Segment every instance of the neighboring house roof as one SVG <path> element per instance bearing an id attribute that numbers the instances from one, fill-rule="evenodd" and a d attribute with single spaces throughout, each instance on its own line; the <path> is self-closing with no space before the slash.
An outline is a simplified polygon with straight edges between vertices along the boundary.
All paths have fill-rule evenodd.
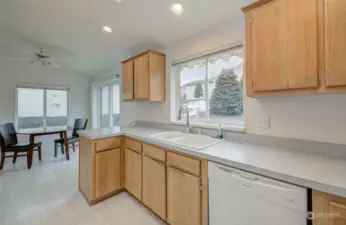
<path id="1" fill-rule="evenodd" d="M 197 84 L 204 84 L 204 79 L 200 79 L 198 80 L 194 80 L 183 85 L 182 87 L 191 86 Z"/>
<path id="2" fill-rule="evenodd" d="M 204 79 L 197 79 L 199 80 L 194 80 L 183 85 L 182 88 L 189 86 L 192 86 L 198 84 L 203 84 L 205 83 Z M 216 80 L 218 76 L 215 76 L 209 79 L 209 83 L 211 83 Z"/>

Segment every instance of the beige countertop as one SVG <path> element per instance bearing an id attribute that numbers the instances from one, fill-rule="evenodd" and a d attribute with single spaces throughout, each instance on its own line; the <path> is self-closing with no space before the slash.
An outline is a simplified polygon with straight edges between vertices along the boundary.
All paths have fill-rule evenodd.
<path id="1" fill-rule="evenodd" d="M 328 158 L 300 152 L 296 150 L 292 150 L 280 148 L 275 148 L 263 145 L 225 141 L 206 148 L 202 150 L 196 150 L 176 145 L 172 143 L 153 138 L 151 135 L 168 131 L 166 130 L 155 129 L 140 127 L 117 127 L 96 129 L 81 131 L 79 135 L 92 139 L 97 139 L 115 136 L 124 135 L 157 145 L 195 156 L 203 158 L 213 162 L 219 163 L 272 178 L 301 186 L 341 196 L 346 198 L 346 161 L 338 159 Z"/>

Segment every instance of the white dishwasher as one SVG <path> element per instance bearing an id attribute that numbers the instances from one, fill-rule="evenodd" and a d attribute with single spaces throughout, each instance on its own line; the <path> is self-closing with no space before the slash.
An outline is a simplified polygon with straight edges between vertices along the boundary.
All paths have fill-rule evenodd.
<path id="1" fill-rule="evenodd" d="M 307 213 L 308 209 L 307 202 L 307 189 L 264 177 L 236 169 L 215 163 L 209 162 L 208 168 L 209 172 L 209 225 L 301 225 L 307 225 Z"/>

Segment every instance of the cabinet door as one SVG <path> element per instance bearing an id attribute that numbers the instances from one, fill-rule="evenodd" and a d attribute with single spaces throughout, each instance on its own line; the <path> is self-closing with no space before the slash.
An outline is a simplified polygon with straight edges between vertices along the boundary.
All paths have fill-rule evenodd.
<path id="1" fill-rule="evenodd" d="M 325 50 L 326 84 L 327 87 L 340 86 L 346 86 L 346 66 L 345 64 L 346 52 L 346 0 L 325 0 L 325 30 Z"/>
<path id="2" fill-rule="evenodd" d="M 346 223 L 346 199 L 341 197 L 335 196 L 317 191 L 313 191 L 312 195 L 313 207 L 314 216 L 313 225 L 345 225 Z"/>
<path id="3" fill-rule="evenodd" d="M 124 62 L 122 65 L 122 98 L 126 100 L 132 100 L 134 96 L 134 90 L 133 92 L 134 86 L 134 73 L 133 62 L 131 59 L 130 61 Z"/>
<path id="4" fill-rule="evenodd" d="M 148 54 L 145 54 L 134 59 L 134 98 L 137 99 L 149 99 L 149 58 Z"/>
<path id="5" fill-rule="evenodd" d="M 318 52 L 317 29 L 317 0 L 277 0 L 252 10 L 248 16 L 247 22 L 250 23 L 247 32 L 249 44 L 247 63 L 249 63 L 247 72 L 251 72 L 252 82 L 253 91 L 266 91 L 295 89 L 314 88 L 318 88 Z"/>
<path id="6" fill-rule="evenodd" d="M 142 198 L 143 203 L 151 209 L 163 219 L 166 219 L 166 173 L 165 164 L 163 164 L 154 160 L 144 156 L 143 159 L 143 200 Z"/>
<path id="7" fill-rule="evenodd" d="M 96 198 L 99 198 L 118 190 L 121 188 L 121 182 L 120 175 L 121 171 L 120 160 L 120 149 L 115 149 L 112 150 L 96 153 L 95 174 L 95 182 L 96 180 L 95 192 Z"/>
<path id="8" fill-rule="evenodd" d="M 142 165 L 141 154 L 140 154 L 129 149 L 125 149 L 125 189 L 134 196 L 138 199 L 141 200 L 142 194 L 141 196 L 142 188 L 142 181 L 141 177 L 142 171 Z"/>
<path id="9" fill-rule="evenodd" d="M 172 225 L 201 225 L 201 193 L 200 188 L 201 182 L 200 178 L 194 176 L 181 171 L 171 167 L 167 167 L 167 221 Z"/>
<path id="10" fill-rule="evenodd" d="M 150 87 L 150 97 L 150 101 L 164 101 L 165 99 L 165 56 L 157 53 L 149 53 L 149 67 Z"/>

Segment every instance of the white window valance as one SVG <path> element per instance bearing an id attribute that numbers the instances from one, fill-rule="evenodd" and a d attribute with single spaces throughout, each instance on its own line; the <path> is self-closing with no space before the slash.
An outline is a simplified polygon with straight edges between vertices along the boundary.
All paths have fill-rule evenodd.
<path id="1" fill-rule="evenodd" d="M 197 67 L 204 67 L 207 62 L 213 64 L 217 61 L 221 59 L 225 61 L 230 61 L 232 57 L 236 57 L 243 58 L 243 46 L 238 46 L 233 48 L 215 53 L 199 58 L 195 59 L 185 62 L 179 64 L 180 68 L 180 70 L 187 69 L 185 68 L 191 69 Z"/>

